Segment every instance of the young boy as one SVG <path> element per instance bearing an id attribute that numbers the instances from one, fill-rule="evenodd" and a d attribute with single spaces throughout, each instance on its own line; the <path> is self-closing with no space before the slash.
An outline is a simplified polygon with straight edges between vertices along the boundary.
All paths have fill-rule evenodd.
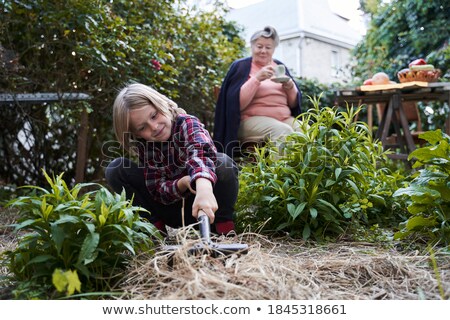
<path id="1" fill-rule="evenodd" d="M 164 233 L 166 225 L 175 228 L 195 223 L 199 214 L 206 214 L 212 226 L 211 230 L 219 234 L 227 234 L 234 229 L 233 214 L 238 192 L 238 169 L 233 160 L 223 153 L 218 153 L 208 132 L 197 118 L 187 114 L 172 101 L 149 86 L 137 83 L 133 83 L 122 89 L 116 98 L 113 107 L 113 118 L 115 134 L 122 147 L 129 152 L 137 154 L 139 160 L 138 164 L 127 158 L 117 158 L 110 163 L 106 170 L 106 180 L 115 192 L 121 193 L 124 188 L 129 200 L 134 196 L 133 204 L 147 209 L 151 215 L 140 213 Z M 182 222 L 182 208 L 184 202 L 184 220 Z"/>

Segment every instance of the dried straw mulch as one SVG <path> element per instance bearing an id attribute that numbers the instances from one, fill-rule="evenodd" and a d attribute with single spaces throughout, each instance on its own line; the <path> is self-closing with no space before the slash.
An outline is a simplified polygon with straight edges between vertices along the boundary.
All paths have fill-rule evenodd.
<path id="1" fill-rule="evenodd" d="M 229 243 L 240 242 L 248 243 L 250 247 L 247 254 L 215 258 L 208 255 L 193 256 L 187 253 L 193 243 L 182 237 L 180 248 L 176 252 L 159 251 L 153 256 L 144 255 L 134 260 L 128 271 L 121 288 L 125 293 L 122 299 L 231 299 L 259 300 L 272 299 L 276 300 L 343 299 L 448 299 L 450 295 L 450 256 L 443 254 L 435 254 L 438 265 L 437 273 L 433 267 L 429 254 L 421 254 L 415 251 L 407 254 L 368 243 L 339 243 L 311 246 L 297 240 L 288 241 L 284 239 L 272 240 L 257 234 L 244 234 L 231 239 L 223 237 L 212 241 Z M 169 264 L 169 258 L 173 259 L 173 265 Z"/>
<path id="2" fill-rule="evenodd" d="M 174 253 L 158 249 L 154 255 L 144 254 L 134 259 L 125 274 L 119 290 L 123 292 L 121 299 L 230 299 L 260 300 L 271 299 L 277 300 L 342 299 L 450 299 L 450 256 L 447 251 L 435 249 L 435 261 L 438 268 L 433 268 L 430 253 L 410 250 L 403 252 L 376 244 L 351 242 L 331 243 L 325 245 L 309 244 L 302 241 L 287 238 L 273 239 L 254 233 L 245 233 L 233 238 L 212 238 L 215 243 L 246 243 L 250 246 L 247 254 L 213 258 L 209 255 L 189 255 L 187 250 L 199 241 L 196 232 L 189 228 L 179 230 L 174 241 L 181 246 Z M 12 211 L 0 210 L 0 253 L 15 248 L 17 239 L 6 225 L 14 222 L 16 214 Z M 0 276 L 7 274 L 8 270 L 0 267 Z M 170 257 L 174 261 L 171 267 L 169 263 Z"/>

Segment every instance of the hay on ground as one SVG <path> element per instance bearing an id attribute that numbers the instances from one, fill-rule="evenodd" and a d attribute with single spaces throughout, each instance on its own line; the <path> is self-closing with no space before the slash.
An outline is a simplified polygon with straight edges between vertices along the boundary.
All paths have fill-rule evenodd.
<path id="1" fill-rule="evenodd" d="M 249 300 L 262 299 L 304 300 L 315 299 L 446 299 L 450 299 L 450 257 L 447 252 L 436 249 L 435 258 L 437 269 L 433 268 L 429 253 L 423 253 L 416 251 L 400 252 L 394 249 L 388 249 L 375 244 L 347 242 L 319 245 L 308 244 L 302 241 L 291 239 L 272 239 L 255 233 L 245 233 L 233 238 L 213 238 L 213 242 L 234 243 L 246 243 L 250 246 L 247 254 L 213 258 L 209 255 L 192 256 L 187 251 L 200 240 L 194 230 L 188 227 L 175 233 L 175 242 L 181 246 L 174 252 L 158 250 L 155 255 L 145 254 L 134 259 L 125 274 L 119 290 L 124 292 L 120 298 L 127 299 L 242 299 Z M 0 213 L 0 253 L 9 250 L 13 250 L 17 244 L 17 237 L 7 225 L 14 223 L 16 215 L 13 211 L 2 209 Z M 7 275 L 8 271 L 5 266 L 0 266 L 0 277 Z M 3 290 L 9 291 L 0 285 L 0 297 Z M 172 258 L 174 264 L 169 263 Z"/>
<path id="2" fill-rule="evenodd" d="M 310 246 L 301 241 L 270 240 L 260 235 L 247 233 L 231 239 L 223 237 L 212 241 L 226 243 L 241 242 L 248 243 L 250 247 L 247 254 L 215 258 L 208 255 L 193 256 L 187 253 L 194 244 L 191 240 L 181 239 L 182 244 L 176 252 L 159 251 L 153 256 L 143 255 L 133 261 L 121 286 L 125 293 L 121 298 L 134 299 L 243 299 L 248 300 L 267 299 L 298 300 L 323 299 L 442 299 L 442 293 L 447 300 L 450 296 L 450 260 L 448 256 L 440 256 L 438 278 L 430 263 L 430 257 L 416 252 L 405 254 L 392 249 L 386 249 L 365 243 L 340 243 Z"/>

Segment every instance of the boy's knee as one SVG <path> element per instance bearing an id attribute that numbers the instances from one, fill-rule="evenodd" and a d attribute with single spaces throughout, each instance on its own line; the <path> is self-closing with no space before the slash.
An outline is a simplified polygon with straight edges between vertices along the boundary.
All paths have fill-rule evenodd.
<path id="1" fill-rule="evenodd" d="M 125 158 L 117 158 L 112 161 L 108 165 L 105 170 L 105 178 L 107 183 L 115 190 L 117 189 L 119 185 L 123 185 L 121 180 L 124 175 L 123 173 L 127 168 L 131 168 L 132 164 L 132 163 L 129 159 Z"/>
<path id="2" fill-rule="evenodd" d="M 232 168 L 236 166 L 235 162 L 234 161 L 231 157 L 224 153 L 219 153 L 218 151 L 217 155 L 216 160 L 217 158 L 216 164 L 216 168 L 223 168 L 221 167 L 228 168 Z"/>
<path id="3" fill-rule="evenodd" d="M 114 177 L 115 176 L 115 172 L 119 169 L 118 168 L 122 167 L 123 159 L 124 158 L 117 158 L 115 159 L 109 163 L 105 170 L 105 177 L 107 181 L 108 181 Z"/>
<path id="4" fill-rule="evenodd" d="M 218 153 L 218 160 L 216 166 L 216 173 L 218 180 L 218 186 L 222 186 L 226 185 L 225 189 L 229 188 L 233 188 L 233 190 L 238 183 L 238 168 L 234 160 L 227 155 Z M 231 191 L 230 189 L 226 191 Z"/>

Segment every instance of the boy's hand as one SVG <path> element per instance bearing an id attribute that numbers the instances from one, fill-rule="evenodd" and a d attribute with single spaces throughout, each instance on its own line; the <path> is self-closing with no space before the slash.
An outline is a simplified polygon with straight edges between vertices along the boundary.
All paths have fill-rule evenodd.
<path id="1" fill-rule="evenodd" d="M 191 188 L 190 180 L 191 180 L 189 175 L 183 177 L 178 180 L 178 189 L 183 193 L 187 190 L 194 194 L 197 192 Z"/>
<path id="2" fill-rule="evenodd" d="M 210 224 L 214 223 L 215 213 L 218 208 L 217 201 L 213 193 L 212 183 L 208 179 L 200 178 L 196 180 L 196 194 L 193 205 L 192 210 L 192 215 L 197 219 L 201 211 L 205 213 L 208 216 Z"/>

